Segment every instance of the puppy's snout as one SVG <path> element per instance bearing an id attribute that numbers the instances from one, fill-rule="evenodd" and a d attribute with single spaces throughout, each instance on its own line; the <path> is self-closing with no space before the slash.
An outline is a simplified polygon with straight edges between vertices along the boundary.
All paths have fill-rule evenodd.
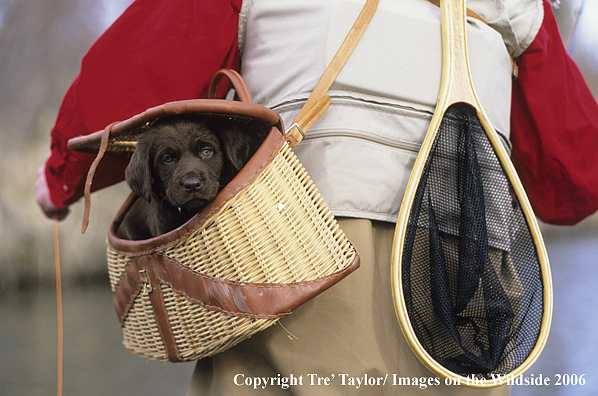
<path id="1" fill-rule="evenodd" d="M 183 183 L 183 186 L 186 191 L 190 193 L 193 193 L 198 192 L 202 189 L 203 184 L 202 180 L 198 177 L 187 178 Z"/>

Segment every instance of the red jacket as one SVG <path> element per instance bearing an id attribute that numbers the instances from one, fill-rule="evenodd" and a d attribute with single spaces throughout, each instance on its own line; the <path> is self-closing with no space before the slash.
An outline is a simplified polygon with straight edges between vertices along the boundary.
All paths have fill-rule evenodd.
<path id="1" fill-rule="evenodd" d="M 47 162 L 46 177 L 52 202 L 57 207 L 67 206 L 82 197 L 87 171 L 96 156 L 69 151 L 66 144 L 70 138 L 88 134 L 103 129 L 110 123 L 127 119 L 147 109 L 170 101 L 205 97 L 211 76 L 222 67 L 238 69 L 237 26 L 242 0 L 206 0 L 202 1 L 184 0 L 135 0 L 112 26 L 95 42 L 83 59 L 80 73 L 65 95 L 52 134 L 51 155 Z M 95 174 L 92 190 L 97 190 L 124 180 L 124 171 L 129 159 L 122 157 L 106 157 L 100 164 Z"/>
<path id="2" fill-rule="evenodd" d="M 544 5 L 545 16 L 541 28 L 533 42 L 516 61 L 520 68 L 518 79 L 513 83 L 511 122 L 511 140 L 513 147 L 511 157 L 538 218 L 545 222 L 564 225 L 571 225 L 594 213 L 598 208 L 598 105 L 576 65 L 566 52 L 559 33 L 556 21 L 549 3 L 545 0 Z"/>
<path id="3" fill-rule="evenodd" d="M 199 2 L 191 0 L 136 0 L 94 44 L 83 59 L 81 71 L 65 95 L 52 135 L 52 153 L 47 163 L 46 174 L 52 202 L 59 207 L 71 204 L 82 197 L 86 174 L 95 156 L 67 150 L 67 143 L 70 138 L 95 132 L 115 121 L 124 120 L 147 109 L 170 101 L 205 97 L 210 78 L 220 67 L 238 69 L 237 26 L 242 0 L 207 0 Z M 513 87 L 512 128 L 511 136 L 513 145 L 512 158 L 537 215 L 542 221 L 558 224 L 573 224 L 598 210 L 598 105 L 573 61 L 566 53 L 549 2 L 545 0 L 545 16 L 542 26 L 533 43 L 516 61 L 520 68 L 520 74 Z M 122 157 L 106 157 L 100 164 L 95 174 L 92 190 L 97 190 L 124 180 L 124 171 L 129 159 Z M 582 148 L 594 157 L 579 155 Z"/>

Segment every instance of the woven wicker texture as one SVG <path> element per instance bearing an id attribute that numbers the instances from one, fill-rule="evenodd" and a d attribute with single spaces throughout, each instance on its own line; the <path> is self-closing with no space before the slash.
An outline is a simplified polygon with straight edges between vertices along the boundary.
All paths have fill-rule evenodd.
<path id="1" fill-rule="evenodd" d="M 354 262 L 357 252 L 345 237 L 300 163 L 287 145 L 283 144 L 281 150 L 253 182 L 244 187 L 211 218 L 176 245 L 165 248 L 162 253 L 196 272 L 224 280 L 253 283 L 282 284 L 315 280 L 347 268 Z M 218 353 L 276 323 L 277 319 L 259 319 L 235 316 L 212 310 L 188 300 L 165 285 L 161 285 L 172 331 L 183 360 L 195 360 Z M 147 358 L 168 361 L 148 296 L 140 292 L 129 312 L 123 325 L 124 345 L 131 351 Z M 126 252 L 118 252 L 108 245 L 108 268 L 113 292 L 129 259 Z"/>

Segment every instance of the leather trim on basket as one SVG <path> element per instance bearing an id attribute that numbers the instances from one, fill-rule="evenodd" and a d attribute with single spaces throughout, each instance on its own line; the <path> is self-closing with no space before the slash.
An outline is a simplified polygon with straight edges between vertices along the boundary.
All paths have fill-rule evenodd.
<path id="1" fill-rule="evenodd" d="M 157 326 L 163 342 L 168 360 L 174 363 L 182 361 L 177 344 L 172 331 L 164 301 L 161 284 L 157 280 L 157 275 L 154 270 L 155 266 L 155 255 L 139 257 L 138 259 L 144 263 L 143 268 L 147 268 L 152 290 L 149 294 L 149 298 L 152 306 Z M 139 279 L 139 272 L 137 276 Z"/>
<path id="2" fill-rule="evenodd" d="M 238 117 L 246 117 L 266 122 L 282 131 L 284 127 L 279 115 L 274 111 L 258 104 L 218 99 L 194 99 L 172 102 L 148 109 L 142 113 L 123 121 L 114 124 L 110 134 L 112 143 L 116 144 L 114 148 L 107 147 L 108 154 L 115 150 L 114 154 L 120 154 L 121 150 L 116 142 L 120 136 L 133 132 L 145 124 L 158 118 L 189 113 L 228 115 Z M 97 153 L 100 146 L 103 130 L 91 134 L 73 138 L 68 141 L 68 148 L 75 151 L 91 153 Z M 137 140 L 137 135 L 135 134 L 129 138 L 132 143 Z M 132 151 L 132 149 L 127 149 L 123 151 Z"/>
<path id="3" fill-rule="evenodd" d="M 357 253 L 351 265 L 337 272 L 315 280 L 283 284 L 248 283 L 226 280 L 199 273 L 192 270 L 173 259 L 160 253 L 155 253 L 148 256 L 135 257 L 126 266 L 113 294 L 117 315 L 122 326 L 130 308 L 142 287 L 139 271 L 146 270 L 153 287 L 149 298 L 154 294 L 161 294 L 158 284 L 167 284 L 178 294 L 210 310 L 222 312 L 228 315 L 264 319 L 274 319 L 288 315 L 296 308 L 338 282 L 358 268 L 361 262 Z M 154 311 L 161 320 L 167 320 L 163 309 L 152 300 Z"/>

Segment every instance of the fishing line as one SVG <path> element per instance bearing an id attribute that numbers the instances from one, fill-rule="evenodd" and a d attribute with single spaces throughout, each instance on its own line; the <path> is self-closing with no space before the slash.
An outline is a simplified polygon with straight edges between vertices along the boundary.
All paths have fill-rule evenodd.
<path id="1" fill-rule="evenodd" d="M 57 316 L 58 338 L 58 349 L 57 354 L 58 358 L 57 377 L 57 392 L 58 396 L 62 396 L 63 380 L 63 320 L 62 297 L 61 271 L 60 264 L 59 238 L 58 229 L 58 214 L 54 214 L 54 243 L 55 259 L 57 306 Z"/>

